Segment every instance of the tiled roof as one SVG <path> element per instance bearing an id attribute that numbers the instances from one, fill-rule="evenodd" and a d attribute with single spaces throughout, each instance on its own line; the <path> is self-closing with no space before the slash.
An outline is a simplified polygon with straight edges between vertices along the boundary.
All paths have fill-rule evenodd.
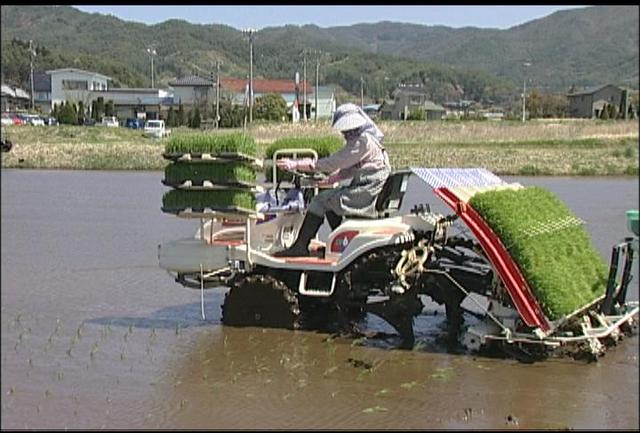
<path id="1" fill-rule="evenodd" d="M 159 89 L 155 88 L 127 88 L 121 87 L 123 88 L 112 88 L 108 89 L 108 92 L 129 93 L 145 93 L 154 94 L 158 95 Z"/>
<path id="2" fill-rule="evenodd" d="M 431 101 L 426 101 L 424 105 L 424 109 L 426 110 L 433 111 L 445 111 L 444 107 Z"/>
<path id="3" fill-rule="evenodd" d="M 170 86 L 212 86 L 215 84 L 211 81 L 200 77 L 195 75 L 188 76 L 168 82 Z"/>
<path id="4" fill-rule="evenodd" d="M 3 84 L 1 86 L 1 92 L 4 96 L 5 95 L 12 97 L 15 97 L 15 92 L 10 86 Z"/>
<path id="5" fill-rule="evenodd" d="M 575 92 L 573 93 L 569 93 L 568 96 L 574 96 L 587 95 L 592 94 L 610 85 L 606 84 L 604 85 L 597 86 L 585 88 L 584 90 Z"/>
<path id="6" fill-rule="evenodd" d="M 428 94 L 428 91 L 423 87 L 421 87 L 408 85 L 406 86 L 400 86 L 395 89 L 392 93 L 394 97 L 401 93 L 404 94 L 413 94 L 411 95 L 420 94 L 418 95 Z"/>
<path id="7" fill-rule="evenodd" d="M 22 89 L 17 87 L 13 88 L 7 85 L 3 84 L 1 86 L 1 93 L 6 96 L 11 97 L 26 99 L 30 97 L 28 93 Z"/>
<path id="8" fill-rule="evenodd" d="M 47 74 L 62 73 L 68 73 L 66 72 L 84 74 L 97 76 L 102 78 L 106 80 L 112 80 L 112 77 L 107 76 L 99 73 L 88 71 L 83 70 L 75 68 L 60 68 L 62 69 L 58 69 L 50 70 L 46 71 Z"/>
<path id="9" fill-rule="evenodd" d="M 16 98 L 18 98 L 29 99 L 30 97 L 29 93 L 28 93 L 24 90 L 20 88 L 15 88 L 15 92 Z"/>

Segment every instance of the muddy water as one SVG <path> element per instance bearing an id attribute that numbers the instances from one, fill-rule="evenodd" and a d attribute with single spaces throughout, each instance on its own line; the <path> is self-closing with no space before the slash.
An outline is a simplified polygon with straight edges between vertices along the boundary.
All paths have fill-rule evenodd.
<path id="1" fill-rule="evenodd" d="M 1 333 L 1 428 L 398 428 L 638 428 L 638 336 L 624 340 L 595 365 L 565 359 L 525 365 L 512 360 L 448 354 L 437 341 L 442 331 L 442 310 L 430 304 L 416 322 L 417 344 L 414 351 L 395 350 L 395 339 L 361 341 L 333 339 L 321 333 L 221 327 L 220 308 L 226 289 L 219 288 L 206 291 L 206 320 L 201 320 L 199 292 L 181 287 L 157 266 L 157 244 L 194 234 L 197 223 L 163 214 L 159 209 L 165 187 L 160 184 L 161 173 L 2 170 L 1 181 Z M 603 258 L 608 260 L 611 244 L 628 235 L 623 211 L 638 207 L 638 179 L 512 178 L 508 179 L 551 188 L 585 221 Z M 430 202 L 435 210 L 439 206 L 436 198 L 424 194 L 421 185 L 412 182 L 403 206 L 407 208 L 415 202 Z M 369 315 L 366 329 L 392 332 L 386 324 Z M 638 299 L 637 267 L 630 297 Z"/>

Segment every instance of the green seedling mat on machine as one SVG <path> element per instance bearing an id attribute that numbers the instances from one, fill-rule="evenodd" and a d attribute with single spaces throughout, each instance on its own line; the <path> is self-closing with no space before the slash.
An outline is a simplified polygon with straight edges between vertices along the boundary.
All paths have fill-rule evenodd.
<path id="1" fill-rule="evenodd" d="M 255 192 L 264 192 L 263 188 L 259 184 L 242 181 L 217 181 L 214 183 L 207 180 L 198 182 L 196 181 L 187 180 L 182 182 L 173 182 L 162 180 L 162 183 L 167 186 L 177 189 L 184 190 L 203 191 L 224 190 L 234 189 L 235 190 L 245 190 Z"/>
<path id="2" fill-rule="evenodd" d="M 499 237 L 521 270 L 532 291 L 548 318 L 552 320 L 557 320 L 582 308 L 604 295 L 608 272 L 607 266 L 593 246 L 589 235 L 582 223 L 563 202 L 550 192 L 540 187 L 529 187 L 516 190 L 496 190 L 475 194 L 468 203 L 476 210 Z"/>
<path id="3" fill-rule="evenodd" d="M 245 191 L 231 189 L 225 190 L 213 190 L 209 191 L 197 190 L 189 190 L 173 189 L 164 194 L 162 200 L 162 212 L 178 214 L 189 209 L 193 212 L 202 212 L 207 209 L 215 211 L 231 213 L 238 212 L 243 213 L 250 212 L 255 212 L 256 199 L 252 193 Z"/>
<path id="4" fill-rule="evenodd" d="M 172 137 L 165 146 L 165 154 L 185 154 L 189 153 L 198 154 L 208 154 L 235 153 L 253 156 L 257 155 L 257 148 L 254 139 L 250 136 L 241 133 L 223 134 L 192 134 Z"/>
<path id="5" fill-rule="evenodd" d="M 209 183 L 220 186 L 223 188 L 256 189 L 256 174 L 253 168 L 240 162 L 231 162 L 223 164 L 218 163 L 200 164 L 193 164 L 185 162 L 169 163 L 165 168 L 165 177 L 162 184 L 176 188 L 186 188 L 185 183 L 189 182 L 192 188 L 197 187 L 203 188 Z"/>
<path id="6" fill-rule="evenodd" d="M 262 160 L 253 156 L 236 152 L 219 152 L 214 154 L 210 153 L 190 152 L 177 152 L 169 153 L 165 152 L 161 155 L 166 159 L 173 162 L 196 163 L 201 163 L 208 164 L 217 162 L 218 163 L 223 163 L 242 162 L 250 164 L 257 168 L 262 168 L 264 164 Z"/>
<path id="7" fill-rule="evenodd" d="M 173 161 L 204 162 L 211 162 L 218 161 L 222 162 L 231 161 L 244 161 L 262 167 L 262 161 L 256 157 L 257 151 L 257 147 L 254 139 L 250 136 L 241 133 L 221 134 L 213 134 L 199 133 L 172 137 L 166 145 L 163 154 L 163 158 Z"/>

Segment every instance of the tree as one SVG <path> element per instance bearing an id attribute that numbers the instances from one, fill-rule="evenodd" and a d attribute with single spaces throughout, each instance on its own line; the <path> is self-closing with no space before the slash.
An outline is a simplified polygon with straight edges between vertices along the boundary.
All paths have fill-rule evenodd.
<path id="1" fill-rule="evenodd" d="M 609 118 L 609 113 L 608 104 L 605 104 L 601 110 L 600 119 L 604 120 L 608 120 Z"/>
<path id="2" fill-rule="evenodd" d="M 83 125 L 84 123 L 85 112 L 84 109 L 84 105 L 82 101 L 79 101 L 78 104 L 77 123 L 79 125 Z"/>
<path id="3" fill-rule="evenodd" d="M 531 119 L 536 118 L 543 117 L 543 97 L 537 90 L 532 90 L 529 94 L 526 99 L 526 108 L 528 112 Z"/>
<path id="4" fill-rule="evenodd" d="M 270 93 L 256 98 L 255 105 L 255 118 L 272 121 L 280 121 L 287 116 L 287 105 L 285 100 L 279 93 Z"/>
<path id="5" fill-rule="evenodd" d="M 169 107 L 169 110 L 167 116 L 167 126 L 170 127 L 175 127 L 176 125 L 176 113 L 173 109 L 173 107 Z"/>
<path id="6" fill-rule="evenodd" d="M 191 110 L 189 127 L 194 128 L 199 128 L 201 123 L 201 118 L 199 110 L 200 109 L 196 106 L 193 110 Z"/>
<path id="7" fill-rule="evenodd" d="M 96 122 L 100 121 L 103 115 L 105 110 L 104 99 L 101 95 L 92 104 L 92 119 L 96 121 Z"/>
<path id="8" fill-rule="evenodd" d="M 176 126 L 182 126 L 186 124 L 186 120 L 185 115 L 184 108 L 182 103 L 180 103 L 179 106 L 177 113 Z"/>
<path id="9" fill-rule="evenodd" d="M 114 104 L 112 100 L 109 100 L 105 105 L 104 110 L 105 112 L 105 116 L 110 117 L 108 116 L 113 116 L 115 115 L 114 108 Z"/>
<path id="10" fill-rule="evenodd" d="M 425 110 L 421 108 L 416 108 L 418 109 L 411 110 L 407 117 L 407 120 L 420 120 L 424 121 L 426 119 Z"/>
<path id="11" fill-rule="evenodd" d="M 246 109 L 245 107 L 237 105 L 232 104 L 231 100 L 224 100 L 220 102 L 220 127 L 234 128 L 242 126 Z"/>
<path id="12" fill-rule="evenodd" d="M 73 105 L 68 101 L 61 105 L 61 107 L 58 112 L 58 116 L 57 119 L 60 124 L 66 124 L 73 125 L 77 124 L 77 114 L 74 108 L 75 103 Z"/>

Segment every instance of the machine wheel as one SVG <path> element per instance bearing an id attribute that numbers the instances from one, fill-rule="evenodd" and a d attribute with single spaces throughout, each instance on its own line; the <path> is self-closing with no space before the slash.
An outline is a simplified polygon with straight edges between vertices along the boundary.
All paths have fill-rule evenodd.
<path id="1" fill-rule="evenodd" d="M 251 326 L 275 328 L 298 329 L 300 325 L 300 312 L 296 295 L 282 282 L 270 276 L 254 274 L 237 280 L 226 295 L 222 310 L 222 324 L 232 326 Z"/>

